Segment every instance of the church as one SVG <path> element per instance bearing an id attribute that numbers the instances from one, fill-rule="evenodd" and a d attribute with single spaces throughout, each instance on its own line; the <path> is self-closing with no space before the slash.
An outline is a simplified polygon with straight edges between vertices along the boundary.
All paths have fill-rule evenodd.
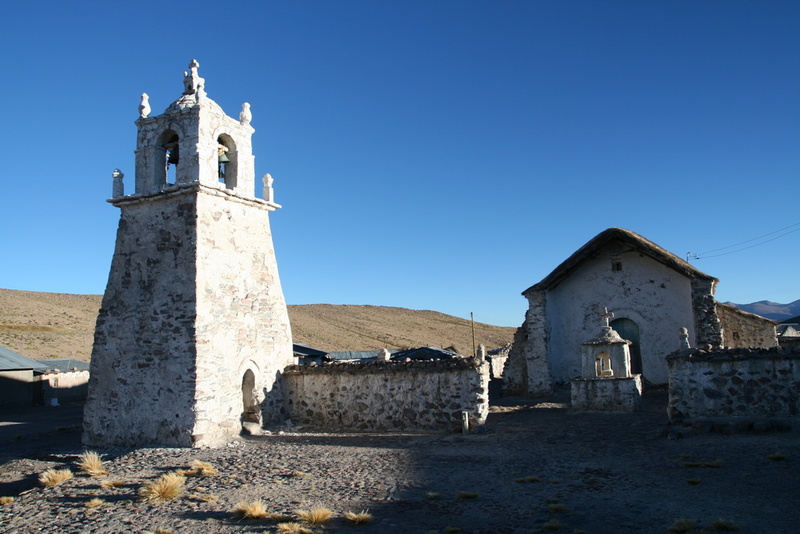
<path id="1" fill-rule="evenodd" d="M 691 347 L 773 347 L 777 345 L 774 322 L 715 301 L 714 294 L 719 280 L 698 270 L 684 260 L 634 232 L 620 228 L 610 228 L 595 236 L 543 279 L 523 292 L 529 305 L 523 325 L 518 329 L 505 372 L 507 391 L 518 394 L 545 395 L 551 392 L 555 384 L 565 383 L 581 374 L 581 346 L 595 334 L 599 318 L 606 308 L 614 315 L 609 324 L 622 338 L 630 342 L 630 370 L 632 375 L 641 375 L 647 384 L 666 384 L 668 380 L 667 355 L 679 349 L 679 336 L 685 327 Z"/>

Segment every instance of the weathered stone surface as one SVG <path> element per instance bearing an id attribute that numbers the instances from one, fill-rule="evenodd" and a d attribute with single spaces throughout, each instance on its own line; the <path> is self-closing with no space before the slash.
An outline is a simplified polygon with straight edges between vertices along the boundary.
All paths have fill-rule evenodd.
<path id="1" fill-rule="evenodd" d="M 793 417 L 800 414 L 800 355 L 788 349 L 738 349 L 704 351 L 682 351 L 671 354 L 667 359 L 670 371 L 670 401 L 668 411 L 671 422 L 685 422 L 708 418 L 746 418 L 737 428 L 740 432 L 744 427 L 759 428 L 758 420 L 773 417 Z"/>
<path id="2" fill-rule="evenodd" d="M 489 363 L 471 358 L 438 361 L 346 363 L 320 366 L 290 366 L 284 373 L 290 416 L 293 422 L 325 429 L 341 431 L 395 430 L 440 431 L 455 431 L 461 428 L 461 411 L 468 411 L 470 428 L 482 425 L 488 414 Z"/>
<path id="3" fill-rule="evenodd" d="M 633 377 L 621 378 L 583 378 L 571 380 L 571 406 L 574 410 L 593 411 L 628 412 L 638 411 L 641 407 L 642 385 L 641 375 L 634 375 Z"/>

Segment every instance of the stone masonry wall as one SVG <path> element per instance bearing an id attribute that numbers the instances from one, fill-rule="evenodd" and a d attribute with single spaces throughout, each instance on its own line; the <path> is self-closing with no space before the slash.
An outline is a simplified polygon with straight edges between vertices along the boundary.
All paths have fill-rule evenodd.
<path id="1" fill-rule="evenodd" d="M 795 416 L 800 414 L 800 348 L 784 349 L 736 349 L 707 351 L 701 350 L 687 350 L 674 353 L 667 357 L 670 373 L 668 415 L 672 423 L 684 423 L 700 419 L 737 417 L 763 419 L 774 417 Z"/>
<path id="2" fill-rule="evenodd" d="M 462 411 L 469 411 L 470 427 L 482 425 L 488 414 L 489 366 L 487 362 L 471 358 L 437 361 L 346 363 L 317 366 L 292 365 L 283 372 L 290 414 L 293 423 L 311 425 L 319 428 L 340 431 L 454 431 L 461 428 Z"/>
<path id="3" fill-rule="evenodd" d="M 774 347 L 778 346 L 774 321 L 725 305 L 717 304 L 716 308 L 718 317 L 723 328 L 723 336 L 724 346 L 728 348 Z"/>
<path id="4" fill-rule="evenodd" d="M 90 368 L 89 391 L 84 413 L 84 443 L 93 446 L 134 446 L 152 444 L 171 446 L 192 446 L 191 434 L 195 423 L 194 396 L 196 379 L 194 335 L 196 314 L 195 291 L 196 265 L 195 259 L 196 225 L 196 196 L 177 193 L 148 196 L 123 206 L 108 283 L 97 320 Z"/>

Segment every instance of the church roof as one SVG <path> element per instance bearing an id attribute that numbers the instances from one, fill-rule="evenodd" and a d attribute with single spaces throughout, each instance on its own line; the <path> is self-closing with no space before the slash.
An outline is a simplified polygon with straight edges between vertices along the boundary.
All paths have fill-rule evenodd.
<path id="1" fill-rule="evenodd" d="M 717 279 L 696 269 L 684 260 L 640 235 L 628 230 L 620 228 L 609 228 L 596 236 L 575 252 L 540 282 L 523 291 L 524 296 L 527 292 L 551 289 L 556 287 L 586 261 L 593 258 L 600 250 L 612 243 L 617 243 L 625 245 L 655 260 L 687 277 L 712 280 L 718 283 Z"/>

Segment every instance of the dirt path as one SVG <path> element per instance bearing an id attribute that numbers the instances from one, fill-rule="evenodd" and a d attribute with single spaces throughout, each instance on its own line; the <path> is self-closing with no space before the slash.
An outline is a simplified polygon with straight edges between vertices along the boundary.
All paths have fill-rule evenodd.
<path id="1" fill-rule="evenodd" d="M 35 479 L 46 467 L 71 467 L 80 448 L 77 430 L 54 431 L 32 443 L 4 444 L 0 459 L 0 495 L 17 495 L 13 503 L 0 506 L 0 532 L 92 533 L 147 532 L 162 528 L 183 534 L 208 533 L 276 532 L 272 521 L 242 521 L 229 513 L 239 501 L 262 499 L 270 511 L 290 514 L 297 509 L 324 506 L 334 510 L 334 520 L 319 529 L 328 532 L 422 532 L 525 533 L 529 532 L 664 533 L 678 518 L 694 518 L 706 532 L 713 532 L 712 521 L 724 519 L 751 533 L 792 533 L 800 531 L 797 507 L 800 432 L 737 435 L 703 434 L 676 440 L 658 437 L 666 421 L 664 393 L 649 396 L 645 412 L 629 415 L 571 413 L 559 402 L 545 403 L 508 399 L 492 413 L 484 433 L 473 435 L 365 435 L 277 434 L 240 440 L 220 449 L 141 449 L 130 451 L 104 451 L 110 476 L 95 479 L 79 475 L 57 487 L 42 488 Z M 184 497 L 160 504 L 147 504 L 136 498 L 139 487 L 167 471 L 187 467 L 195 459 L 211 462 L 219 472 L 215 477 L 188 477 Z M 369 510 L 375 520 L 367 526 L 352 526 L 341 517 L 344 512 Z M 125 486 L 103 489 L 101 480 L 122 480 Z M 85 505 L 94 497 L 105 501 L 94 509 Z"/>

